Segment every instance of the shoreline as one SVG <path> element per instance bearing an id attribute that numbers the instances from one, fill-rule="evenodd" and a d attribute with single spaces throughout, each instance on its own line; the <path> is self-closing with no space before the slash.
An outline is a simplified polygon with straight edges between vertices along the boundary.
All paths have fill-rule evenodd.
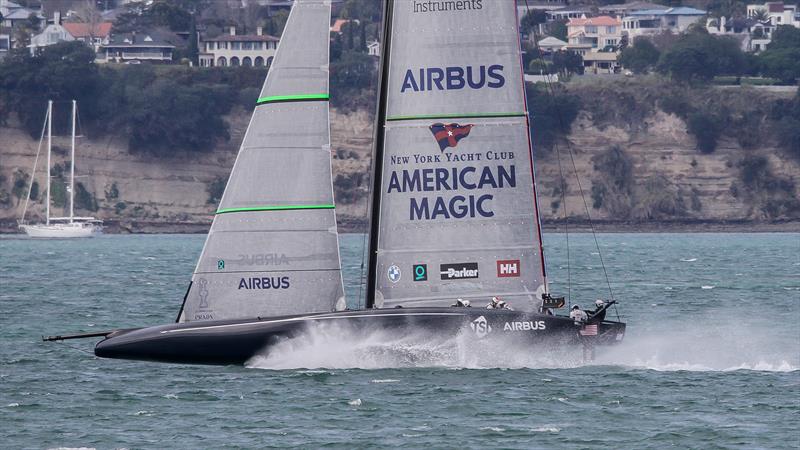
<path id="1" fill-rule="evenodd" d="M 608 233 L 671 233 L 675 232 L 692 233 L 710 233 L 727 232 L 750 233 L 800 233 L 800 220 L 761 221 L 741 220 L 676 220 L 639 222 L 635 221 L 606 221 L 600 220 L 591 222 L 574 220 L 566 222 L 562 220 L 557 221 L 547 220 L 542 223 L 542 232 L 564 232 L 566 228 L 571 232 L 582 233 L 591 232 L 593 227 L 595 232 Z M 104 224 L 104 234 L 206 234 L 210 227 L 211 222 L 172 222 L 137 220 L 107 220 Z M 338 223 L 339 233 L 362 233 L 367 230 L 366 221 L 345 218 Z M 18 229 L 15 221 L 0 221 L 0 235 L 24 234 Z"/>

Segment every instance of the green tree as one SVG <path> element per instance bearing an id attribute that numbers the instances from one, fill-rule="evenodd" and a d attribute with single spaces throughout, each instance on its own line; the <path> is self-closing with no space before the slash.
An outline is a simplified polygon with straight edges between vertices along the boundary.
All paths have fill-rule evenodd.
<path id="1" fill-rule="evenodd" d="M 707 81 L 718 75 L 741 75 L 746 67 L 746 59 L 738 44 L 734 39 L 727 37 L 713 37 L 699 27 L 695 27 L 688 33 L 678 38 L 674 45 L 663 52 L 656 67 L 659 72 L 670 75 L 674 80 L 682 82 Z"/>
<path id="2" fill-rule="evenodd" d="M 567 33 L 568 33 L 565 21 L 555 21 L 549 24 L 549 35 L 559 39 L 563 41 L 568 41 Z"/>
<path id="3" fill-rule="evenodd" d="M 521 30 L 528 33 L 534 32 L 535 33 L 539 25 L 547 22 L 547 18 L 545 10 L 535 9 L 530 10 L 522 17 L 520 27 Z"/>
<path id="4" fill-rule="evenodd" d="M 575 52 L 562 50 L 554 53 L 552 59 L 552 66 L 555 71 L 564 75 L 583 73 L 583 58 Z"/>
<path id="5" fill-rule="evenodd" d="M 711 153 L 716 149 L 717 143 L 723 129 L 721 121 L 719 118 L 709 113 L 699 112 L 694 112 L 689 114 L 687 122 L 687 128 L 690 133 L 695 136 L 697 143 L 697 148 L 703 153 Z"/>
<path id="6" fill-rule="evenodd" d="M 622 65 L 636 73 L 645 73 L 657 64 L 660 56 L 660 53 L 653 43 L 649 39 L 640 37 L 635 41 L 634 45 L 624 49 L 621 56 Z"/>
<path id="7" fill-rule="evenodd" d="M 767 49 L 758 56 L 758 60 L 761 66 L 763 74 L 770 77 L 779 79 L 785 83 L 792 84 L 800 77 L 800 29 L 788 25 L 778 26 L 773 33 L 772 40 Z"/>
<path id="8" fill-rule="evenodd" d="M 545 87 L 529 84 L 526 90 L 530 119 L 530 133 L 535 149 L 551 149 L 559 138 L 563 138 L 570 132 L 572 124 L 577 117 L 580 107 L 579 98 L 561 91 L 551 92 Z"/>
<path id="9" fill-rule="evenodd" d="M 10 111 L 16 112 L 24 127 L 33 136 L 39 136 L 48 99 L 58 102 L 68 102 L 75 98 L 82 107 L 82 118 L 92 120 L 96 115 L 97 88 L 99 83 L 97 66 L 93 62 L 95 54 L 93 50 L 79 41 L 60 43 L 46 47 L 33 56 L 26 52 L 13 52 L 0 63 L 0 103 Z M 62 131 L 66 130 L 69 112 L 67 108 L 59 108 L 54 115 L 54 123 L 57 130 Z"/>

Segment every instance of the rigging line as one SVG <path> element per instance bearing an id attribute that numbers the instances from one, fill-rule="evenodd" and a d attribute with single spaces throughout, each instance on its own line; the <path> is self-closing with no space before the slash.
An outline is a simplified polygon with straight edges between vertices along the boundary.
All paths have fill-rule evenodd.
<path id="1" fill-rule="evenodd" d="M 38 162 L 47 124 L 49 112 L 45 115 L 45 118 L 36 155 L 34 164 L 31 175 L 31 181 L 20 221 L 20 223 L 24 223 L 24 219 L 28 206 L 32 189 L 33 184 L 35 180 L 35 172 Z M 49 176 L 49 167 L 46 175 Z"/>
<path id="2" fill-rule="evenodd" d="M 600 247 L 597 238 L 596 233 L 582 186 L 578 174 L 577 167 L 575 163 L 574 156 L 571 146 L 570 141 L 566 139 L 566 145 L 576 179 L 587 216 L 587 217 L 603 271 L 609 294 L 611 300 L 614 300 L 614 296 Z M 555 90 L 549 73 L 545 75 L 545 84 L 549 89 L 551 96 L 554 96 Z M 565 128 L 561 114 L 556 114 L 562 131 Z M 538 56 L 540 61 L 545 65 L 541 52 L 537 51 Z M 536 42 L 536 33 L 534 29 L 534 44 L 538 51 L 538 42 Z M 530 13 L 530 8 L 528 4 L 528 0 L 525 0 L 527 9 Z M 558 145 L 554 142 L 554 144 L 558 153 Z M 615 309 L 616 312 L 616 304 Z"/>
<path id="3" fill-rule="evenodd" d="M 569 227 L 566 197 L 566 179 L 563 170 L 560 149 L 557 142 L 554 141 L 561 184 L 561 200 L 564 218 L 566 248 L 567 264 L 567 296 L 568 308 L 571 308 L 571 261 L 569 237 Z M 541 50 L 538 45 L 536 29 L 534 28 L 533 32 L 534 38 L 534 48 L 542 64 L 546 69 L 546 64 L 543 60 Z M 550 74 L 545 75 L 545 83 L 546 87 L 550 81 Z M 548 86 L 552 99 L 554 92 L 552 86 Z M 527 10 L 530 14 L 530 7 L 527 0 L 525 0 Z"/>
<path id="4" fill-rule="evenodd" d="M 90 351 L 74 346 L 63 341 L 60 341 L 61 344 L 66 346 L 74 350 L 75 350 L 92 355 L 93 357 L 94 355 L 94 353 Z"/>

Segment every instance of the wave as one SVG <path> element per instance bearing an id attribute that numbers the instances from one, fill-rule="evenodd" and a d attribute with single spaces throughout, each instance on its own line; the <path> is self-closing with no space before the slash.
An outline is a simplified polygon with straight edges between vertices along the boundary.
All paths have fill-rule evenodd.
<path id="1" fill-rule="evenodd" d="M 300 369 L 372 369 L 426 367 L 461 369 L 523 369 L 571 369 L 588 366 L 600 366 L 661 371 L 709 371 L 722 372 L 742 370 L 773 372 L 790 372 L 800 370 L 800 345 L 789 336 L 781 336 L 770 329 L 769 325 L 746 324 L 733 317 L 729 320 L 711 314 L 711 318 L 696 316 L 693 322 L 660 323 L 660 329 L 629 332 L 622 344 L 612 347 L 599 347 L 594 361 L 584 362 L 581 348 L 569 347 L 531 352 L 531 346 L 505 336 L 490 340 L 478 340 L 470 333 L 447 337 L 426 333 L 411 334 L 385 330 L 367 331 L 334 324 L 320 324 L 301 336 L 276 343 L 265 353 L 252 358 L 246 365 L 250 368 L 275 370 Z M 380 379 L 372 382 L 396 382 L 396 379 Z"/>

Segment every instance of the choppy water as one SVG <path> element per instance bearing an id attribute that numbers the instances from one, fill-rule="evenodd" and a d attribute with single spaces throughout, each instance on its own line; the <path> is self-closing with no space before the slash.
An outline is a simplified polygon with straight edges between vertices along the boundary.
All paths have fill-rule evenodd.
<path id="1" fill-rule="evenodd" d="M 284 345 L 276 354 L 255 360 L 248 368 L 169 365 L 97 359 L 90 354 L 93 342 L 43 344 L 39 335 L 165 323 L 174 320 L 204 236 L 111 236 L 82 241 L 0 240 L 0 448 L 96 447 L 100 448 L 341 447 L 666 448 L 800 448 L 800 234 L 606 234 L 599 237 L 623 319 L 630 323 L 625 343 L 585 366 L 572 355 L 543 355 L 526 348 L 506 347 L 471 355 L 453 341 L 420 340 L 410 336 L 375 335 L 361 341 L 327 332 Z M 591 235 L 571 236 L 572 299 L 586 303 L 607 292 Z M 546 235 L 553 292 L 565 292 L 566 268 L 563 236 Z M 343 236 L 343 255 L 349 294 L 356 296 L 361 236 Z"/>

